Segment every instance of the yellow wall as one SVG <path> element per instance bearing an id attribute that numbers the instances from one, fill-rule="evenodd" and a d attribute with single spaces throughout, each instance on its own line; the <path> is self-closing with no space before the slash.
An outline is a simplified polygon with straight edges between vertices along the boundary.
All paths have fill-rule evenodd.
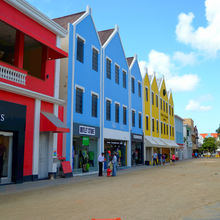
<path id="1" fill-rule="evenodd" d="M 151 117 L 152 115 L 151 121 L 152 123 L 152 118 L 154 118 L 154 133 L 153 130 L 152 131 L 152 136 L 155 137 L 159 137 L 159 125 L 160 127 L 159 118 L 159 95 L 158 88 L 156 80 L 156 77 L 153 77 L 153 81 L 151 83 L 151 92 L 153 92 L 154 100 L 154 104 L 153 104 L 151 99 L 151 103 L 152 113 Z M 156 94 L 158 97 L 158 108 L 156 105 Z M 157 119 L 158 121 L 158 133 L 157 130 Z M 152 99 L 152 95 L 151 93 L 151 97 Z M 152 127 L 150 128 L 152 129 Z"/>
<path id="2" fill-rule="evenodd" d="M 151 124 L 150 107 L 150 84 L 148 74 L 146 74 L 144 79 L 144 83 L 143 90 L 144 95 L 142 96 L 144 100 L 143 99 L 144 111 L 144 124 L 143 129 L 144 127 L 144 132 L 145 136 L 150 136 L 151 134 Z M 146 101 L 146 96 L 145 87 L 149 88 L 148 89 L 148 101 Z M 146 130 L 146 115 L 148 115 L 148 130 Z"/>
<path id="3" fill-rule="evenodd" d="M 162 111 L 161 109 L 160 111 L 160 119 L 162 123 L 163 121 L 163 132 L 161 134 L 161 138 L 168 139 L 169 139 L 169 119 L 168 115 L 169 111 L 168 102 L 168 97 L 166 88 L 164 79 L 162 79 L 162 83 L 159 93 L 160 91 L 160 98 L 162 98 L 162 103 L 163 105 L 163 101 L 165 101 L 165 110 L 162 105 Z M 164 123 L 166 124 L 165 127 L 165 131 L 166 131 L 164 135 Z M 167 133 L 167 123 L 168 125 L 168 136 Z M 167 104 L 167 112 L 166 109 L 166 102 Z M 161 124 L 160 125 L 161 127 Z"/>
<path id="4" fill-rule="evenodd" d="M 169 97 L 170 112 L 169 119 L 170 119 L 169 122 L 170 120 L 171 129 L 172 131 L 172 126 L 174 128 L 173 131 L 170 132 L 173 132 L 174 130 L 174 134 L 172 133 L 172 136 L 170 133 L 170 139 L 173 140 L 174 140 L 175 134 L 174 136 L 175 132 L 174 119 L 174 107 L 172 93 L 171 93 Z M 172 112 L 172 108 L 173 110 L 173 115 Z"/>

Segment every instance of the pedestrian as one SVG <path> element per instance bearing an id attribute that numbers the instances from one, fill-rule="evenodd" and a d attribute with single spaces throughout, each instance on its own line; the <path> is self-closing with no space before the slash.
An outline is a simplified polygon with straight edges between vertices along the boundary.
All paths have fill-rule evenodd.
<path id="1" fill-rule="evenodd" d="M 117 162 L 117 153 L 114 153 L 113 159 L 112 160 L 113 168 L 112 172 L 112 176 L 116 176 Z"/>
<path id="2" fill-rule="evenodd" d="M 99 176 L 103 176 L 103 172 L 102 174 L 103 170 L 103 166 L 104 158 L 104 153 L 101 153 L 98 158 L 99 166 Z"/>
<path id="3" fill-rule="evenodd" d="M 155 166 L 155 164 L 158 165 L 157 160 L 157 155 L 156 151 L 153 155 L 153 166 Z"/>
<path id="4" fill-rule="evenodd" d="M 172 160 L 173 166 L 175 163 L 175 159 L 176 161 L 175 154 L 173 154 L 172 156 Z"/>
<path id="5" fill-rule="evenodd" d="M 164 153 L 162 156 L 162 162 L 164 166 L 165 164 L 166 155 Z"/>

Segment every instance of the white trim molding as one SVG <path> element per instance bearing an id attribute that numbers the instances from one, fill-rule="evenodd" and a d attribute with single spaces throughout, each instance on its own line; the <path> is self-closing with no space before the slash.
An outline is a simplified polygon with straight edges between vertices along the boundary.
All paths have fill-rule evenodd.
<path id="1" fill-rule="evenodd" d="M 84 40 L 84 45 L 86 42 L 85 38 L 78 34 L 76 34 L 76 38 L 80 38 L 83 42 Z"/>
<path id="2" fill-rule="evenodd" d="M 78 89 L 76 88 L 83 90 L 84 94 L 85 92 L 85 88 L 79 85 L 75 84 L 75 89 Z"/>
<path id="3" fill-rule="evenodd" d="M 91 95 L 96 95 L 99 99 L 99 94 L 95 92 L 91 91 Z"/>
<path id="4" fill-rule="evenodd" d="M 106 101 L 110 101 L 112 104 L 112 99 L 106 97 L 106 99 L 105 97 Z"/>
<path id="5" fill-rule="evenodd" d="M 91 48 L 96 50 L 98 53 L 99 54 L 100 54 L 100 50 L 96 47 L 93 45 L 91 45 Z"/>

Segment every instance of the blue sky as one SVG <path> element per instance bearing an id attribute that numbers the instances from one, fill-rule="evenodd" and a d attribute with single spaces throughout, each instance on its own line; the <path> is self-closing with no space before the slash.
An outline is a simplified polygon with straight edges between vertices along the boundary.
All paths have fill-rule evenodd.
<path id="1" fill-rule="evenodd" d="M 113 0 L 109 1 L 97 0 L 29 0 L 27 1 L 47 15 L 48 17 L 53 18 L 75 13 L 85 10 L 87 5 L 91 7 L 94 20 L 98 31 L 112 28 L 118 23 L 119 29 L 126 55 L 131 57 L 136 53 L 140 62 L 141 69 L 143 73 L 147 67 L 150 75 L 154 72 L 159 76 L 164 74 L 166 79 L 168 88 L 172 88 L 176 114 L 183 118 L 188 117 L 192 118 L 200 133 L 209 132 L 214 132 L 220 123 L 219 113 L 220 105 L 219 99 L 220 65 L 220 0 L 214 0 L 138 0 L 134 1 L 120 0 Z"/>

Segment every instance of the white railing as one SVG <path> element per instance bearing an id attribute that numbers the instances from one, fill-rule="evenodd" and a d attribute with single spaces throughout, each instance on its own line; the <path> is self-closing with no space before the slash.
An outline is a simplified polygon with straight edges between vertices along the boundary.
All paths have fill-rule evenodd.
<path id="1" fill-rule="evenodd" d="M 11 68 L 7 67 L 3 64 L 0 61 L 0 78 L 8 80 L 14 82 L 24 85 L 26 84 L 26 75 L 28 74 L 23 73 Z"/>

